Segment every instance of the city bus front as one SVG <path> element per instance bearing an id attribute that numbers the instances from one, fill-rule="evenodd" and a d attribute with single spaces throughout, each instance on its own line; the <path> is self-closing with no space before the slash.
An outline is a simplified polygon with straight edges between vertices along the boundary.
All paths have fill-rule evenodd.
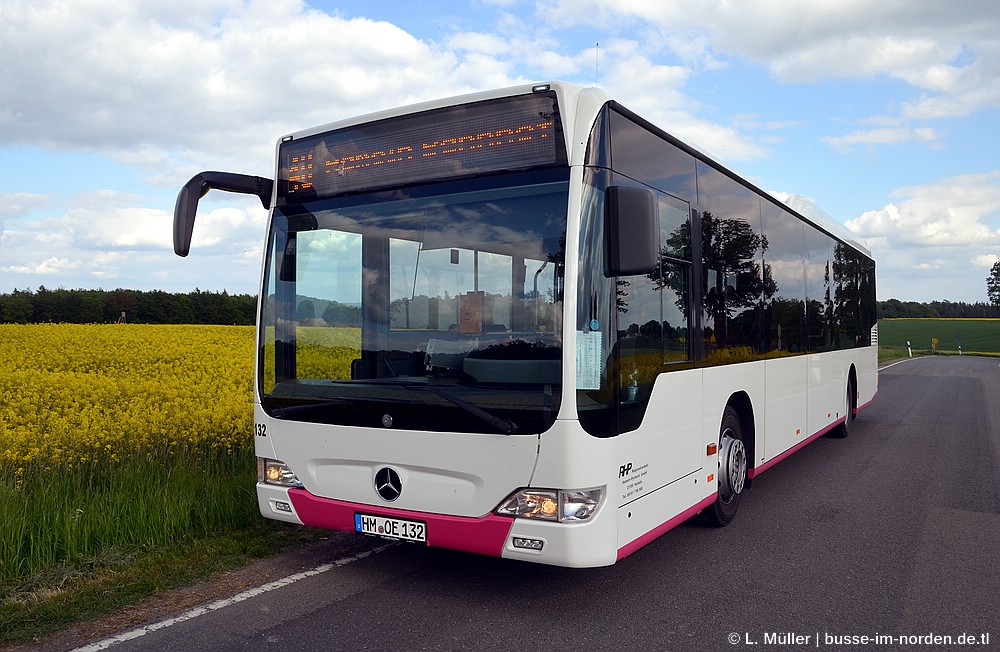
<path id="1" fill-rule="evenodd" d="M 265 258 L 258 332 L 256 430 L 259 504 L 264 517 L 492 555 L 516 549 L 537 553 L 544 539 L 516 536 L 515 519 L 581 524 L 592 517 L 606 494 L 602 486 L 532 488 L 541 435 L 555 428 L 563 390 L 563 307 L 570 170 L 556 93 L 546 88 L 506 97 L 434 108 L 287 137 L 278 147 L 279 172 Z"/>

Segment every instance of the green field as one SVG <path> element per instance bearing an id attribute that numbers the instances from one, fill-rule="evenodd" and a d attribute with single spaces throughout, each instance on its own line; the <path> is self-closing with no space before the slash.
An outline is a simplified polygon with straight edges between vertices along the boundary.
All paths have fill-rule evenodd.
<path id="1" fill-rule="evenodd" d="M 256 463 L 252 428 L 254 328 L 250 326 L 95 324 L 0 324 L 0 648 L 42 637 L 69 624 L 119 612 L 157 592 L 195 582 L 296 544 L 310 532 L 261 518 L 255 493 Z M 354 332 L 347 329 L 341 338 L 314 339 L 317 364 L 346 366 L 342 349 L 359 348 Z"/>
<path id="2" fill-rule="evenodd" d="M 1000 319 L 879 319 L 879 349 L 887 353 L 897 350 L 906 355 L 907 342 L 910 342 L 914 355 L 931 353 L 935 351 L 942 354 L 958 354 L 960 349 L 963 354 L 1000 354 Z M 932 345 L 935 338 L 937 339 L 936 350 Z"/>

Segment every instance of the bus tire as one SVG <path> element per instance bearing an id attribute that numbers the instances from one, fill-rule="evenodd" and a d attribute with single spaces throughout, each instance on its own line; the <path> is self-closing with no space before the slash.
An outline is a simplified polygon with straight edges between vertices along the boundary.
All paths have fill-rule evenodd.
<path id="1" fill-rule="evenodd" d="M 724 412 L 720 428 L 719 443 L 718 494 L 714 503 L 706 510 L 708 523 L 717 527 L 723 527 L 732 522 L 736 515 L 743 491 L 746 487 L 748 465 L 745 447 L 743 441 L 743 429 L 738 412 L 732 405 L 728 405 Z"/>
<path id="2" fill-rule="evenodd" d="M 857 393 L 855 387 L 855 382 L 853 377 L 848 380 L 845 399 L 845 416 L 844 420 L 839 427 L 833 430 L 834 436 L 838 438 L 844 438 L 848 437 L 852 429 L 856 414 L 856 401 Z"/>

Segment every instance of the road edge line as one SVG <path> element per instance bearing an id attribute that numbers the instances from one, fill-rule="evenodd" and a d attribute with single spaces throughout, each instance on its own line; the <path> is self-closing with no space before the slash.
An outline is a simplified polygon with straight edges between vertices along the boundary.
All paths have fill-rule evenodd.
<path id="1" fill-rule="evenodd" d="M 248 589 L 234 595 L 192 608 L 176 616 L 131 630 L 99 641 L 75 648 L 70 652 L 97 652 L 121 643 L 139 638 L 156 631 L 190 620 L 294 583 L 329 571 L 381 552 L 398 544 L 390 543 L 335 560 L 272 582 Z"/>

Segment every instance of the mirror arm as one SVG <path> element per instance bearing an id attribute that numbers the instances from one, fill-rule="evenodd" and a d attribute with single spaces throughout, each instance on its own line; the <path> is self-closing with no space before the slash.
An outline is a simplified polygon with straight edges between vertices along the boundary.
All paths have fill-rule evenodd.
<path id="1" fill-rule="evenodd" d="M 257 195 L 265 209 L 270 209 L 273 192 L 273 181 L 266 178 L 240 174 L 208 171 L 197 174 L 188 181 L 179 192 L 175 205 L 173 231 L 174 253 L 184 258 L 189 253 L 194 223 L 200 198 L 204 196 L 212 189 L 216 189 L 245 194 Z"/>

